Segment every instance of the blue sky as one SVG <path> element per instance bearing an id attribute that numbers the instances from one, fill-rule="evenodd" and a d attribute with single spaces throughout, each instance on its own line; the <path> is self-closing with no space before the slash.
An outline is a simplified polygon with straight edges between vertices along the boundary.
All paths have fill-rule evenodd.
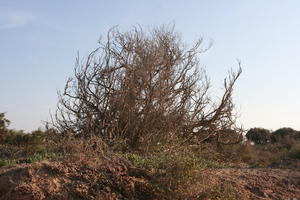
<path id="1" fill-rule="evenodd" d="M 77 51 L 83 58 L 97 46 L 97 41 L 101 34 L 105 34 L 110 27 L 117 25 L 124 31 L 135 25 L 139 24 L 145 28 L 158 25 L 175 23 L 177 31 L 181 33 L 184 41 L 189 44 L 200 37 L 204 37 L 204 47 L 213 41 L 213 47 L 201 57 L 202 63 L 206 68 L 214 86 L 212 91 L 219 94 L 223 79 L 230 68 L 237 69 L 236 58 L 242 61 L 243 73 L 236 86 L 234 97 L 240 116 L 239 122 L 243 124 L 245 128 L 260 127 L 275 129 L 286 126 L 300 129 L 300 36 L 300 1 L 296 0 L 228 0 L 224 1 L 210 0 L 187 0 L 183 1 L 175 0 L 115 0 L 105 1 L 53 0 L 49 1 L 35 0 L 0 0 L 0 112 L 6 112 L 8 118 L 12 121 L 11 128 L 32 130 L 42 125 L 41 121 L 49 119 L 49 112 L 54 110 L 57 102 L 57 90 L 63 89 L 65 83 L 68 77 L 72 75 Z"/>

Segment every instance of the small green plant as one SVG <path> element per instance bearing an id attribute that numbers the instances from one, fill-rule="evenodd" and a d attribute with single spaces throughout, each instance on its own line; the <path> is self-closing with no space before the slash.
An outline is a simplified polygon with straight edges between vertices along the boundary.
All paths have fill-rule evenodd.
<path id="1" fill-rule="evenodd" d="M 10 166 L 22 163 L 33 163 L 42 161 L 47 160 L 51 161 L 52 160 L 63 157 L 64 156 L 60 153 L 36 153 L 31 156 L 23 158 L 7 159 L 0 159 L 0 167 L 5 166 Z"/>
<path id="2" fill-rule="evenodd" d="M 50 153 L 35 153 L 35 154 L 29 157 L 25 160 L 28 163 L 33 163 L 42 161 L 47 160 L 51 160 L 55 158 L 57 158 L 61 156 L 60 154 Z"/>
<path id="3" fill-rule="evenodd" d="M 208 189 L 203 193 L 198 196 L 197 199 L 202 200 L 206 199 L 223 200 L 233 200 L 237 199 L 236 193 L 233 186 L 229 182 L 225 182 L 221 184 L 218 184 Z"/>
<path id="4" fill-rule="evenodd" d="M 13 160 L 0 160 L 0 167 L 5 166 L 12 166 L 18 163 L 17 162 L 15 159 L 11 159 Z"/>

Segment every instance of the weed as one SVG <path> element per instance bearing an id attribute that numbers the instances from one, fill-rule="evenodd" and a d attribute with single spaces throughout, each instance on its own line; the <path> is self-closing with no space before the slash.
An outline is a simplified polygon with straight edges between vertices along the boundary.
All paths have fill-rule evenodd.
<path id="1" fill-rule="evenodd" d="M 11 159 L 13 160 L 0 160 L 0 167 L 5 166 L 12 166 L 18 163 L 17 162 L 15 159 Z"/>
<path id="2" fill-rule="evenodd" d="M 208 199 L 223 200 L 232 200 L 237 199 L 237 197 L 234 188 L 231 183 L 227 182 L 224 183 L 220 184 L 219 184 L 212 187 L 208 189 L 203 193 L 202 193 L 196 197 L 200 200 L 204 199 Z"/>

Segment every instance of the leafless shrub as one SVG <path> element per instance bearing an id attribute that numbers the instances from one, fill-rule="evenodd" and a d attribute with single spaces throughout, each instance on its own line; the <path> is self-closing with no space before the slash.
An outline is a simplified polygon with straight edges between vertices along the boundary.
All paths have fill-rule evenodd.
<path id="1" fill-rule="evenodd" d="M 163 27 L 155 28 L 146 33 L 141 27 L 135 27 L 127 32 L 122 32 L 117 28 L 112 28 L 108 33 L 105 40 L 100 40 L 98 48 L 91 53 L 83 63 L 77 58 L 74 77 L 69 78 L 63 92 L 59 94 L 59 102 L 57 111 L 53 118 L 53 125 L 63 134 L 70 134 L 82 136 L 98 135 L 109 144 L 117 138 L 124 138 L 132 148 L 154 142 L 163 141 L 174 136 L 184 138 L 182 143 L 199 142 L 215 137 L 219 144 L 229 144 L 236 141 L 221 141 L 222 130 L 235 129 L 235 116 L 233 112 L 234 106 L 232 99 L 233 86 L 241 73 L 241 68 L 236 72 L 230 70 L 228 78 L 224 79 L 224 94 L 219 100 L 214 100 L 208 93 L 210 84 L 204 69 L 199 64 L 199 55 L 205 51 L 200 48 L 203 39 L 198 40 L 191 48 L 186 48 L 178 34 L 171 28 Z"/>

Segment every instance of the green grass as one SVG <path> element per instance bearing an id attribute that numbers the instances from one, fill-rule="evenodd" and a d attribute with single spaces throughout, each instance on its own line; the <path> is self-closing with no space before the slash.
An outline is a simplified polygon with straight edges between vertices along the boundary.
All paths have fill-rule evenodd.
<path id="1" fill-rule="evenodd" d="M 29 157 L 25 160 L 27 164 L 28 163 L 33 163 L 42 161 L 47 160 L 52 160 L 56 158 L 62 157 L 62 154 L 54 153 L 35 153 L 35 154 Z"/>
<path id="2" fill-rule="evenodd" d="M 218 184 L 208 189 L 203 193 L 197 197 L 197 199 L 202 200 L 207 199 L 224 200 L 233 200 L 237 199 L 234 187 L 228 182 L 223 182 L 225 183 Z"/>
<path id="3" fill-rule="evenodd" d="M 33 163 L 47 160 L 50 161 L 64 156 L 60 153 L 36 153 L 31 156 L 23 158 L 13 159 L 0 159 L 0 167 L 5 166 L 13 166 L 17 164 L 26 163 Z"/>
<path id="4" fill-rule="evenodd" d="M 1 158 L 0 163 L 0 167 L 5 166 L 13 166 L 17 164 L 17 160 L 13 159 L 9 160 L 2 160 Z"/>
<path id="5" fill-rule="evenodd" d="M 156 154 L 149 156 L 142 156 L 135 154 L 129 153 L 124 156 L 136 166 L 143 168 L 149 169 L 156 168 L 160 168 L 162 169 L 167 168 L 167 165 L 172 163 L 173 162 L 180 162 L 183 164 L 192 168 L 198 169 L 205 168 L 235 168 L 235 166 L 230 165 L 212 160 L 209 160 L 200 156 L 193 154 L 195 153 L 190 153 L 186 155 L 177 155 Z"/>

